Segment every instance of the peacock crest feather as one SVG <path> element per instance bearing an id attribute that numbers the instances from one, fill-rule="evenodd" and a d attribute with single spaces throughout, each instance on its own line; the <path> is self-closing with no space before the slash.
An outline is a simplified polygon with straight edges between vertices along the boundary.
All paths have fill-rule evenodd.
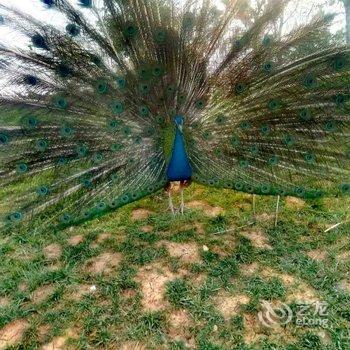
<path id="1" fill-rule="evenodd" d="M 158 191 L 171 180 L 184 180 L 176 175 L 183 164 L 186 168 L 186 178 L 206 185 L 265 195 L 291 195 L 305 198 L 350 195 L 349 143 L 350 109 L 350 50 L 348 46 L 338 47 L 331 46 L 294 60 L 290 55 L 296 46 L 306 42 L 330 23 L 331 16 L 322 17 L 279 38 L 274 38 L 270 33 L 271 24 L 282 12 L 288 1 L 270 0 L 261 16 L 239 38 L 231 29 L 241 5 L 241 1 L 225 1 L 225 11 L 215 12 L 212 0 L 178 2 L 174 0 L 102 0 L 99 7 L 93 0 L 79 0 L 76 7 L 66 0 L 41 0 L 47 10 L 65 16 L 66 24 L 62 28 L 39 21 L 11 7 L 0 5 L 1 22 L 27 39 L 28 48 L 0 44 L 0 67 L 3 78 L 0 100 L 2 114 L 12 114 L 11 123 L 0 126 L 0 180 L 3 206 L 11 210 L 3 214 L 2 227 L 16 227 L 20 223 L 30 223 L 36 227 L 76 224 L 98 216 Z"/>

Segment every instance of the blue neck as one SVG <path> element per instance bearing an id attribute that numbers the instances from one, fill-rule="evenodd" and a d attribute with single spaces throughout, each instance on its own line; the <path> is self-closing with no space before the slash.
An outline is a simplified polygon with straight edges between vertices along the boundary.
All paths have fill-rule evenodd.
<path id="1" fill-rule="evenodd" d="M 185 147 L 185 143 L 184 138 L 182 132 L 177 128 L 170 161 L 167 170 L 167 175 L 168 181 L 181 181 L 190 180 L 192 175 L 192 171 L 188 156 Z"/>

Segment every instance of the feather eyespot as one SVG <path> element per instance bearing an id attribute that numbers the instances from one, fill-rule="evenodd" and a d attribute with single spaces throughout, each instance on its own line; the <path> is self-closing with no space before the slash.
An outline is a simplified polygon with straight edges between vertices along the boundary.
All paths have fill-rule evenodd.
<path id="1" fill-rule="evenodd" d="M 0 145 L 5 145 L 9 143 L 9 139 L 8 135 L 4 133 L 0 133 Z"/>
<path id="2" fill-rule="evenodd" d="M 188 12 L 184 14 L 182 22 L 182 26 L 185 31 L 187 31 L 192 30 L 195 24 L 195 15 L 192 13 Z"/>
<path id="3" fill-rule="evenodd" d="M 65 110 L 68 106 L 68 102 L 66 98 L 62 97 L 57 97 L 54 102 L 54 104 L 58 109 Z"/>
<path id="4" fill-rule="evenodd" d="M 106 209 L 107 207 L 106 203 L 104 201 L 100 201 L 97 205 L 97 209 L 100 211 L 102 211 Z"/>
<path id="5" fill-rule="evenodd" d="M 33 43 L 34 47 L 46 50 L 48 50 L 48 46 L 45 39 L 41 34 L 37 33 L 31 37 L 32 45 Z"/>
<path id="6" fill-rule="evenodd" d="M 60 222 L 64 224 L 67 224 L 71 222 L 72 221 L 72 217 L 69 213 L 65 213 L 61 215 L 60 218 Z"/>
<path id="7" fill-rule="evenodd" d="M 102 61 L 100 57 L 94 54 L 91 54 L 90 56 L 92 63 L 99 67 L 102 65 Z"/>
<path id="8" fill-rule="evenodd" d="M 202 99 L 198 99 L 200 100 L 197 100 L 195 104 L 196 108 L 201 110 L 202 109 L 205 107 L 205 101 Z"/>
<path id="9" fill-rule="evenodd" d="M 165 30 L 158 30 L 154 35 L 154 39 L 157 44 L 164 44 L 167 38 L 167 34 Z"/>
<path id="10" fill-rule="evenodd" d="M 68 159 L 64 157 L 63 158 L 62 156 L 58 158 L 57 163 L 58 166 L 63 166 L 67 164 L 68 163 Z"/>
<path id="11" fill-rule="evenodd" d="M 265 136 L 269 135 L 271 130 L 269 126 L 270 125 L 265 124 L 261 126 L 260 130 L 261 134 Z"/>
<path id="12" fill-rule="evenodd" d="M 270 45 L 272 41 L 272 37 L 269 35 L 265 35 L 262 41 L 263 46 L 268 46 Z"/>
<path id="13" fill-rule="evenodd" d="M 118 201 L 116 200 L 112 200 L 111 202 L 110 200 L 109 207 L 113 209 L 118 207 Z"/>
<path id="14" fill-rule="evenodd" d="M 99 94 L 104 94 L 108 92 L 108 89 L 109 87 L 107 82 L 103 80 L 101 80 L 96 83 L 96 89 Z"/>
<path id="15" fill-rule="evenodd" d="M 295 143 L 295 137 L 291 135 L 287 135 L 283 138 L 283 142 L 286 146 L 290 147 L 294 145 Z"/>
<path id="16" fill-rule="evenodd" d="M 262 184 L 260 187 L 260 189 L 261 193 L 266 194 L 270 194 L 271 192 L 271 186 L 267 184 Z"/>
<path id="17" fill-rule="evenodd" d="M 245 159 L 241 159 L 239 162 L 239 166 L 244 169 L 248 168 L 250 164 L 249 161 L 250 160 Z"/>
<path id="18" fill-rule="evenodd" d="M 93 1 L 91 0 L 78 0 L 79 5 L 83 7 L 90 8 L 88 7 L 92 7 L 92 5 Z"/>
<path id="19" fill-rule="evenodd" d="M 112 112 L 115 114 L 120 114 L 124 112 L 124 104 L 122 102 L 118 101 L 114 101 L 112 104 Z"/>
<path id="20" fill-rule="evenodd" d="M 139 86 L 139 89 L 142 94 L 148 94 L 150 92 L 150 88 L 149 84 L 145 83 L 141 83 Z"/>
<path id="21" fill-rule="evenodd" d="M 40 196 L 47 196 L 49 193 L 49 188 L 46 186 L 40 186 L 37 190 L 37 194 Z"/>
<path id="22" fill-rule="evenodd" d="M 122 196 L 121 199 L 122 203 L 126 204 L 127 203 L 130 201 L 129 195 L 126 194 Z"/>
<path id="23" fill-rule="evenodd" d="M 276 99 L 273 99 L 268 102 L 268 108 L 270 111 L 274 111 L 282 107 L 280 100 Z"/>
<path id="24" fill-rule="evenodd" d="M 23 174 L 27 172 L 28 170 L 28 165 L 25 163 L 19 163 L 16 168 L 18 174 Z"/>
<path id="25" fill-rule="evenodd" d="M 286 196 L 288 192 L 286 189 L 282 188 L 278 188 L 277 190 L 277 194 L 281 196 Z"/>
<path id="26" fill-rule="evenodd" d="M 127 23 L 123 31 L 124 37 L 127 39 L 132 39 L 136 37 L 138 33 L 138 29 L 137 26 L 131 23 Z"/>
<path id="27" fill-rule="evenodd" d="M 112 182 L 117 182 L 119 179 L 119 177 L 117 173 L 112 173 L 114 174 L 111 174 L 110 178 Z"/>
<path id="28" fill-rule="evenodd" d="M 35 129 L 38 125 L 38 119 L 36 117 L 32 116 L 26 116 L 21 119 L 21 126 L 26 129 Z"/>
<path id="29" fill-rule="evenodd" d="M 274 155 L 268 159 L 268 164 L 272 166 L 276 166 L 278 164 L 279 160 L 278 156 Z"/>
<path id="30" fill-rule="evenodd" d="M 316 159 L 316 157 L 314 153 L 310 152 L 309 152 L 305 154 L 304 157 L 305 161 L 308 163 L 314 163 Z"/>
<path id="31" fill-rule="evenodd" d="M 150 112 L 147 106 L 143 105 L 144 106 L 140 106 L 139 110 L 140 114 L 142 117 L 146 117 L 148 116 Z"/>
<path id="32" fill-rule="evenodd" d="M 53 6 L 54 6 L 54 0 L 40 0 L 44 3 L 43 4 L 50 8 Z"/>
<path id="33" fill-rule="evenodd" d="M 335 58 L 332 63 L 332 66 L 335 71 L 340 71 L 346 68 L 348 64 L 348 60 L 344 57 L 340 57 L 342 56 Z"/>
<path id="34" fill-rule="evenodd" d="M 142 137 L 139 135 L 134 138 L 134 143 L 138 145 L 142 144 Z"/>
<path id="35" fill-rule="evenodd" d="M 122 77 L 118 77 L 117 80 L 117 84 L 120 89 L 124 89 L 126 86 L 126 79 Z"/>
<path id="36" fill-rule="evenodd" d="M 234 48 L 238 50 L 242 49 L 243 47 L 243 40 L 238 39 L 237 41 L 236 39 L 233 43 Z"/>
<path id="37" fill-rule="evenodd" d="M 122 144 L 118 143 L 113 143 L 111 146 L 111 150 L 114 152 L 118 152 L 122 150 L 123 148 Z"/>
<path id="38" fill-rule="evenodd" d="M 154 67 L 152 72 L 153 76 L 158 78 L 159 77 L 163 76 L 164 72 L 164 69 L 162 67 L 158 66 L 157 66 L 155 67 Z"/>
<path id="39" fill-rule="evenodd" d="M 237 135 L 233 135 L 231 138 L 230 142 L 233 147 L 236 147 L 240 145 L 240 140 L 238 136 Z"/>
<path id="40" fill-rule="evenodd" d="M 305 85 L 305 87 L 312 89 L 310 88 L 315 88 L 317 85 L 317 80 L 314 74 L 310 73 L 305 77 L 303 84 Z"/>
<path id="41" fill-rule="evenodd" d="M 91 212 L 88 210 L 84 210 L 86 211 L 83 211 L 82 215 L 81 215 L 83 219 L 89 219 L 91 215 Z"/>
<path id="42" fill-rule="evenodd" d="M 240 181 L 238 181 L 234 183 L 234 189 L 238 191 L 242 191 L 244 188 L 244 184 Z"/>
<path id="43" fill-rule="evenodd" d="M 11 214 L 10 217 L 10 221 L 16 223 L 20 222 L 20 220 L 21 222 L 23 218 L 23 214 L 20 212 L 15 212 Z"/>
<path id="44" fill-rule="evenodd" d="M 93 162 L 98 163 L 102 162 L 104 158 L 102 153 L 95 153 L 93 157 Z"/>
<path id="45" fill-rule="evenodd" d="M 81 30 L 80 29 L 76 24 L 68 24 L 66 27 L 66 29 L 67 33 L 73 37 L 75 37 L 79 35 Z"/>
<path id="46" fill-rule="evenodd" d="M 78 145 L 76 148 L 76 154 L 77 152 L 78 156 L 83 157 L 87 155 L 88 151 L 88 147 L 84 145 Z"/>
<path id="47" fill-rule="evenodd" d="M 38 151 L 43 152 L 48 148 L 48 142 L 46 140 L 42 139 L 41 139 L 36 142 L 36 147 Z"/>
<path id="48" fill-rule="evenodd" d="M 265 73 L 270 73 L 272 71 L 273 67 L 273 63 L 271 62 L 267 62 L 263 64 L 263 69 Z"/>
<path id="49" fill-rule="evenodd" d="M 243 130 L 249 130 L 251 128 L 251 124 L 247 121 L 242 121 L 244 122 L 240 123 L 240 128 Z"/>
<path id="50" fill-rule="evenodd" d="M 252 146 L 251 145 L 249 149 L 250 153 L 254 156 L 257 156 L 259 153 L 259 147 L 257 145 L 253 145 Z"/>
<path id="51" fill-rule="evenodd" d="M 235 91 L 238 95 L 243 94 L 246 90 L 246 85 L 243 83 L 237 83 L 235 86 Z"/>
<path id="52" fill-rule="evenodd" d="M 311 120 L 312 116 L 311 111 L 309 109 L 305 108 L 300 111 L 299 116 L 302 120 L 307 121 Z"/>
<path id="53" fill-rule="evenodd" d="M 295 188 L 295 191 L 294 191 L 296 195 L 300 197 L 304 197 L 306 193 L 305 189 L 300 187 Z"/>
<path id="54" fill-rule="evenodd" d="M 63 126 L 65 127 L 61 128 L 60 133 L 61 136 L 67 138 L 74 136 L 75 132 L 75 129 L 69 126 Z"/>
<path id="55" fill-rule="evenodd" d="M 91 179 L 85 178 L 86 179 L 82 179 L 81 182 L 82 186 L 86 188 L 90 188 L 92 187 L 92 183 Z"/>
<path id="56" fill-rule="evenodd" d="M 226 116 L 222 115 L 219 115 L 216 119 L 217 120 L 215 120 L 217 124 L 221 125 L 225 123 L 227 119 Z"/>
<path id="57" fill-rule="evenodd" d="M 253 193 L 255 190 L 254 186 L 249 184 L 248 183 L 245 187 L 245 191 L 249 193 Z"/>
<path id="58" fill-rule="evenodd" d="M 336 122 L 332 120 L 328 120 L 328 122 L 327 120 L 324 126 L 325 131 L 332 132 L 338 131 L 337 130 L 337 124 Z"/>
<path id="59" fill-rule="evenodd" d="M 28 75 L 24 77 L 24 80 L 25 84 L 32 86 L 36 86 L 38 82 L 38 80 L 35 76 L 31 75 Z"/>

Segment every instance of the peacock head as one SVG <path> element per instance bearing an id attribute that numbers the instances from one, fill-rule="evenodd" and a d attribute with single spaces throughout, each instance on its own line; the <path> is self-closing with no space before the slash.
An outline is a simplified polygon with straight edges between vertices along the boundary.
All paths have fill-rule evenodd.
<path id="1" fill-rule="evenodd" d="M 176 117 L 175 115 L 174 121 L 177 128 L 182 132 L 184 120 L 183 116 L 177 115 Z"/>

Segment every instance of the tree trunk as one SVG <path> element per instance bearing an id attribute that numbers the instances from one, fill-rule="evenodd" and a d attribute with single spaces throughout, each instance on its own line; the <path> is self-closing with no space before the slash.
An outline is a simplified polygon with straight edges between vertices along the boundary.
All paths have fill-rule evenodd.
<path id="1" fill-rule="evenodd" d="M 346 40 L 347 44 L 350 44 L 350 1 L 344 1 L 345 10 L 346 14 Z"/>

